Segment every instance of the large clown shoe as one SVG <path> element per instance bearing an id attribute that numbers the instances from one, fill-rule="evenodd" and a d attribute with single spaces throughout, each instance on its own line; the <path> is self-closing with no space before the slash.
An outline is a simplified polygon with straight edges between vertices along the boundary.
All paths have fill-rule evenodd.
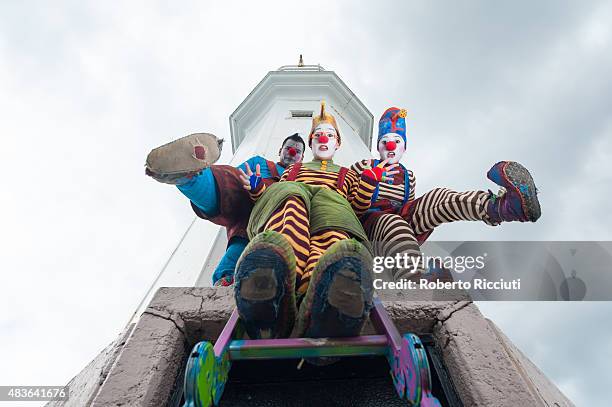
<path id="1" fill-rule="evenodd" d="M 221 153 L 223 141 L 210 133 L 196 133 L 181 138 L 156 148 L 149 153 L 146 160 L 146 174 L 160 182 L 169 184 L 180 185 L 187 182 L 194 176 L 204 169 L 215 163 L 219 158 Z"/>
<path id="2" fill-rule="evenodd" d="M 487 177 L 505 190 L 503 194 L 495 195 L 491 193 L 491 199 L 487 207 L 487 215 L 493 223 L 497 223 L 513 221 L 528 222 L 536 222 L 541 215 L 541 209 L 537 195 L 538 191 L 536 187 L 533 179 L 529 171 L 519 163 L 511 161 L 501 161 L 494 165 L 487 173 Z"/>
<path id="3" fill-rule="evenodd" d="M 251 339 L 267 339 L 288 337 L 293 327 L 296 313 L 295 285 L 296 273 L 295 275 L 296 261 L 293 250 L 288 240 L 278 232 L 270 231 L 265 231 L 254 237 L 245 249 L 238 262 L 234 276 L 235 282 L 234 292 L 238 312 L 248 334 Z"/>
<path id="4" fill-rule="evenodd" d="M 334 243 L 319 260 L 314 268 L 308 289 L 299 310 L 297 332 L 304 337 L 347 337 L 359 335 L 373 305 L 373 299 L 372 257 L 363 244 L 352 238 Z"/>

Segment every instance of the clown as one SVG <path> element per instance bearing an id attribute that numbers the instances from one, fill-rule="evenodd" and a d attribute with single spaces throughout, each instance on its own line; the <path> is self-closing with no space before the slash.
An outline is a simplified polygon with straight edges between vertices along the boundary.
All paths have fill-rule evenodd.
<path id="1" fill-rule="evenodd" d="M 280 160 L 275 163 L 260 156 L 252 157 L 237 168 L 227 165 L 212 165 L 220 156 L 222 141 L 210 134 L 200 133 L 187 136 L 155 149 L 147 157 L 146 173 L 158 181 L 175 185 L 191 202 L 191 206 L 197 216 L 222 226 L 226 227 L 228 242 L 227 250 L 213 273 L 213 285 L 232 285 L 236 263 L 248 242 L 246 229 L 252 206 L 249 195 L 242 187 L 239 169 L 258 168 L 257 179 L 264 184 L 270 184 L 277 181 L 288 166 L 302 161 L 305 145 L 304 140 L 296 133 L 286 138 L 279 149 Z"/>
<path id="2" fill-rule="evenodd" d="M 356 215 L 366 213 L 383 172 L 394 174 L 393 166 L 384 167 L 387 162 L 358 174 L 333 162 L 334 153 L 341 145 L 341 136 L 334 117 L 324 111 L 326 105 L 322 102 L 320 114 L 314 117 L 308 142 L 314 157 L 311 162 L 294 164 L 285 171 L 279 182 L 269 186 L 255 182 L 256 176 L 249 167 L 242 175 L 243 184 L 256 202 L 248 226 L 250 241 L 239 261 L 236 270 L 235 294 L 238 311 L 251 338 L 275 338 L 288 336 L 295 322 L 298 303 L 301 299 L 296 330 L 298 335 L 307 337 L 348 336 L 358 335 L 372 306 L 372 261 L 366 235 Z"/>
<path id="3" fill-rule="evenodd" d="M 498 225 L 503 222 L 519 221 L 524 222 L 535 222 L 540 216 L 541 212 L 535 184 L 528 170 L 520 164 L 512 161 L 503 161 L 496 164 L 488 171 L 487 177 L 503 189 L 497 196 L 490 191 L 472 191 L 458 192 L 445 188 L 436 188 L 415 199 L 415 175 L 399 162 L 406 150 L 406 110 L 391 107 L 384 112 L 379 122 L 379 130 L 377 146 L 380 160 L 365 160 L 354 164 L 351 168 L 359 174 L 382 160 L 397 164 L 397 175 L 386 174 L 385 181 L 380 183 L 373 195 L 371 208 L 360 217 L 369 238 L 374 244 L 376 255 L 385 256 L 394 256 L 399 253 L 405 254 L 413 260 L 410 267 L 392 270 L 394 279 L 409 278 L 417 278 L 426 266 L 421 261 L 420 245 L 432 232 L 439 224 L 463 220 L 472 221 L 480 220 L 489 225 Z"/>

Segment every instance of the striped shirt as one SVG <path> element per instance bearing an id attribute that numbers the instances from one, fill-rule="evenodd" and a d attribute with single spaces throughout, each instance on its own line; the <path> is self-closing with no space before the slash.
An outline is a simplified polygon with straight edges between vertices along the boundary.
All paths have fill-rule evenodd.
<path id="1" fill-rule="evenodd" d="M 330 160 L 324 165 L 322 161 L 312 161 L 307 163 L 303 163 L 297 174 L 294 181 L 298 182 L 302 182 L 309 185 L 325 187 L 338 193 L 344 197 L 351 205 L 356 214 L 359 215 L 365 212 L 369 209 L 371 203 L 371 199 L 378 182 L 366 176 L 356 173 L 354 170 L 348 169 L 342 187 L 338 189 L 338 174 L 341 168 Z M 255 190 L 251 192 L 251 196 L 255 201 L 264 193 L 266 187 L 262 182 Z M 286 181 L 293 168 L 291 164 L 285 171 L 281 177 L 280 182 Z"/>
<path id="2" fill-rule="evenodd" d="M 390 184 L 386 182 L 380 182 L 379 187 L 379 191 L 376 202 L 388 200 L 394 203 L 398 202 L 403 203 L 405 193 L 404 176 L 404 171 L 408 171 L 409 183 L 409 188 L 410 190 L 408 200 L 415 200 L 415 195 L 416 179 L 412 171 L 402 166 L 394 168 L 400 172 L 394 175 L 393 184 Z M 352 165 L 351 169 L 360 175 L 366 168 L 371 168 L 374 163 L 374 159 L 365 160 L 359 161 Z"/>

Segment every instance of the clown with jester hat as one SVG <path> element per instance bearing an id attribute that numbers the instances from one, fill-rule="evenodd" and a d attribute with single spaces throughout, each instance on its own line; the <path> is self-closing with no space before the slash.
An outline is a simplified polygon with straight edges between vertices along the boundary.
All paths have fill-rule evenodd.
<path id="1" fill-rule="evenodd" d="M 371 207 L 359 217 L 370 240 L 375 243 L 374 248 L 376 256 L 395 256 L 399 254 L 412 258 L 414 267 L 392 270 L 393 278 L 397 280 L 404 278 L 419 278 L 425 266 L 419 260 L 421 256 L 420 245 L 438 225 L 458 221 L 480 221 L 493 226 L 512 221 L 535 222 L 541 215 L 536 186 L 529 171 L 519 163 L 511 161 L 500 161 L 487 172 L 487 177 L 502 188 L 498 194 L 478 190 L 459 192 L 446 188 L 436 188 L 415 199 L 416 180 L 413 172 L 399 162 L 406 151 L 406 110 L 391 107 L 384 112 L 380 120 L 377 147 L 380 158 L 360 161 L 350 167 L 356 172 L 362 173 L 377 165 L 381 161 L 396 165 L 394 174 L 383 174 L 382 182 L 378 185 L 372 196 Z"/>

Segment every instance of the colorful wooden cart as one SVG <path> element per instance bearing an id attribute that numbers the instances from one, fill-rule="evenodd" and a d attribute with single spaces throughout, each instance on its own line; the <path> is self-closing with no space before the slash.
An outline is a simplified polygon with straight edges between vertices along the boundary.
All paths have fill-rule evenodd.
<path id="1" fill-rule="evenodd" d="M 412 333 L 401 335 L 386 312 L 380 300 L 376 298 L 369 318 L 378 334 L 346 338 L 298 338 L 251 340 L 233 339 L 239 327 L 239 315 L 235 309 L 214 345 L 207 341 L 200 342 L 194 346 L 187 363 L 184 382 L 184 407 L 207 407 L 219 405 L 231 366 L 232 361 L 241 360 L 270 359 L 297 359 L 319 357 L 341 357 L 377 355 L 386 357 L 390 367 L 390 373 L 398 396 L 407 401 L 407 405 L 429 407 L 441 406 L 439 402 L 431 393 L 431 375 L 425 349 L 418 336 Z"/>

